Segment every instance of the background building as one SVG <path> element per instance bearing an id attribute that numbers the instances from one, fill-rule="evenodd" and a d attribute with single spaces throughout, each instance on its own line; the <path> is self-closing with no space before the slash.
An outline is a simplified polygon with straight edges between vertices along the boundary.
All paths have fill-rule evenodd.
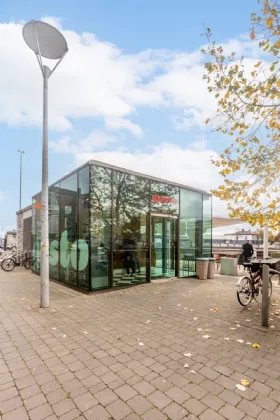
<path id="1" fill-rule="evenodd" d="M 169 277 L 183 277 L 195 275 L 195 258 L 211 255 L 212 209 L 212 200 L 210 194 L 181 185 L 126 170 L 94 161 L 91 161 L 49 187 L 49 228 L 50 250 L 50 277 L 73 287 L 86 290 L 93 290 L 146 282 L 156 278 Z M 40 253 L 41 235 L 40 230 L 41 194 L 33 196 L 32 213 L 32 232 L 33 254 L 36 258 L 34 262 L 33 271 L 40 272 Z"/>
<path id="2" fill-rule="evenodd" d="M 31 205 L 29 206 L 24 208 L 20 210 L 16 213 L 17 215 L 17 227 L 16 246 L 18 251 L 31 251 L 32 247 L 32 207 Z"/>

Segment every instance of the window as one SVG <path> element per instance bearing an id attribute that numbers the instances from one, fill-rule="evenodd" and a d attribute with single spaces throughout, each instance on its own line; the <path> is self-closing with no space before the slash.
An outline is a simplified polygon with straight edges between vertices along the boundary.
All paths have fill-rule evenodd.
<path id="1" fill-rule="evenodd" d="M 59 259 L 59 243 L 60 239 L 59 224 L 60 199 L 60 192 L 59 183 L 54 186 L 49 187 L 49 247 L 50 251 L 49 256 L 49 276 L 54 279 L 60 280 Z"/>
<path id="2" fill-rule="evenodd" d="M 41 239 L 41 194 L 39 193 L 33 198 L 32 209 L 32 255 L 33 259 L 32 270 L 37 273 L 40 273 L 40 261 Z"/>
<path id="3" fill-rule="evenodd" d="M 195 259 L 201 256 L 202 252 L 202 195 L 196 192 L 189 190 L 181 189 L 180 206 L 180 276 L 191 276 L 195 274 Z"/>
<path id="4" fill-rule="evenodd" d="M 78 214 L 78 202 L 77 179 L 77 173 L 76 173 L 66 178 L 60 182 L 60 280 L 71 285 L 76 287 L 78 286 L 77 275 L 77 269 L 78 255 L 77 244 L 78 234 L 77 230 Z"/>
<path id="5" fill-rule="evenodd" d="M 85 166 L 85 167 L 78 171 L 78 191 L 79 207 L 78 211 L 79 215 L 78 250 L 78 283 L 79 287 L 84 289 L 89 290 L 89 251 L 90 235 L 89 233 L 90 215 L 89 209 L 90 205 L 89 182 L 89 166 Z"/>
<path id="6" fill-rule="evenodd" d="M 147 225 L 150 199 L 150 188 L 149 181 L 140 177 L 120 172 L 113 172 L 113 275 L 113 286 L 121 286 L 146 282 L 146 278 L 148 258 L 148 252 L 149 242 Z"/>
<path id="7" fill-rule="evenodd" d="M 101 167 L 95 166 L 91 166 L 90 199 L 90 232 L 91 266 L 91 281 L 90 286 L 91 290 L 109 287 L 110 259 L 111 251 L 111 208 L 112 204 L 111 179 L 111 170 Z"/>
<path id="8" fill-rule="evenodd" d="M 179 188 L 163 183 L 152 181 L 151 184 L 151 206 L 152 212 L 164 213 L 175 214 L 179 214 Z"/>
<path id="9" fill-rule="evenodd" d="M 203 257 L 211 257 L 212 247 L 212 197 L 207 195 L 203 195 L 203 249 Z"/>

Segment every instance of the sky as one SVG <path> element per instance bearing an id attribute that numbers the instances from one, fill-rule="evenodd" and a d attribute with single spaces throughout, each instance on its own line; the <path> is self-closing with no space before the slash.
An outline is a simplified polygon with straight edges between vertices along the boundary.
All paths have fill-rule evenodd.
<path id="1" fill-rule="evenodd" d="M 210 27 L 216 41 L 223 44 L 226 51 L 237 51 L 252 63 L 256 60 L 256 51 L 248 36 L 251 12 L 258 11 L 259 7 L 256 0 L 241 1 L 203 0 L 199 2 L 188 0 L 129 0 L 65 0 L 42 2 L 31 0 L 11 0 L 1 5 L 0 26 L 0 145 L 0 231 L 16 228 L 16 212 L 19 207 L 19 149 L 23 149 L 22 207 L 30 205 L 32 196 L 41 189 L 42 140 L 42 77 L 35 56 L 25 43 L 21 34 L 23 24 L 32 19 L 45 21 L 57 27 L 67 40 L 69 51 L 49 81 L 49 180 L 50 184 L 90 159 L 94 159 L 188 185 L 209 191 L 223 182 L 210 160 L 227 146 L 228 139 L 215 133 L 204 125 L 205 119 L 214 115 L 216 106 L 202 78 L 204 71 L 204 59 L 200 51 L 207 41 L 202 35 L 205 27 Z M 214 216 L 226 215 L 225 204 L 214 200 Z"/>

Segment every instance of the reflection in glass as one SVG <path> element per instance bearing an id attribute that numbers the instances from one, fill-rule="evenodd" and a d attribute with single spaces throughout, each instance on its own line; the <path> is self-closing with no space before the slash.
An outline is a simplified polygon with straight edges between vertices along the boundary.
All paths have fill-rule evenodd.
<path id="1" fill-rule="evenodd" d="M 32 207 L 32 270 L 37 273 L 41 272 L 40 271 L 40 260 L 41 238 L 41 194 L 39 193 L 33 198 Z"/>
<path id="2" fill-rule="evenodd" d="M 60 181 L 60 204 L 61 202 L 60 212 L 60 280 L 71 285 L 76 287 L 78 286 L 77 277 L 77 259 L 78 255 L 77 244 L 78 234 L 77 236 L 78 208 L 77 175 L 77 172 Z"/>
<path id="3" fill-rule="evenodd" d="M 201 257 L 202 243 L 202 194 L 193 191 L 181 189 L 180 206 L 180 276 L 184 277 L 195 275 L 195 258 Z"/>
<path id="4" fill-rule="evenodd" d="M 78 250 L 78 283 L 79 287 L 88 290 L 89 288 L 89 244 L 90 240 L 89 229 L 89 224 L 90 220 L 89 213 L 90 198 L 89 189 L 89 166 L 86 166 L 78 171 L 78 177 L 79 213 L 78 211 L 79 217 Z"/>
<path id="5" fill-rule="evenodd" d="M 59 225 L 59 220 L 60 198 L 60 193 L 59 184 L 49 187 L 49 247 L 50 251 L 49 258 L 49 276 L 54 279 L 60 280 L 59 271 L 59 242 L 60 238 Z"/>
<path id="6" fill-rule="evenodd" d="M 91 290 L 96 289 L 109 287 L 110 253 L 111 211 L 111 170 L 101 167 L 95 166 L 91 166 L 90 203 L 90 233 L 91 263 Z"/>
<path id="7" fill-rule="evenodd" d="M 212 197 L 208 195 L 203 195 L 203 241 L 202 248 L 203 246 L 202 254 L 203 252 L 203 257 L 211 257 L 212 247 Z"/>
<path id="8" fill-rule="evenodd" d="M 113 239 L 113 286 L 121 286 L 146 282 L 148 245 L 148 237 L 147 224 L 149 207 L 150 195 L 149 181 L 133 175 L 117 172 L 113 172 Z"/>

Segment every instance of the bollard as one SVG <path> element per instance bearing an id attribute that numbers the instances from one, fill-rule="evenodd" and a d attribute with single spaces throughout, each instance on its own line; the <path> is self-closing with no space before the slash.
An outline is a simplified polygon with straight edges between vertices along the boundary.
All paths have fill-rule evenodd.
<path id="1" fill-rule="evenodd" d="M 269 266 L 263 263 L 262 268 L 262 326 L 268 327 L 269 309 Z"/>

